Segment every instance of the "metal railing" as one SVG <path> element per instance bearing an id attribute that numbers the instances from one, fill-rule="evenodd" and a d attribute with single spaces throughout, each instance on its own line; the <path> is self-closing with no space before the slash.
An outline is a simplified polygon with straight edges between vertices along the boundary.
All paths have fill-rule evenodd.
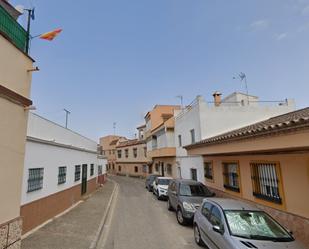
<path id="1" fill-rule="evenodd" d="M 0 33 L 2 33 L 17 47 L 21 50 L 21 51 L 26 52 L 26 45 L 28 37 L 28 35 L 26 31 L 9 13 L 0 5 Z"/>

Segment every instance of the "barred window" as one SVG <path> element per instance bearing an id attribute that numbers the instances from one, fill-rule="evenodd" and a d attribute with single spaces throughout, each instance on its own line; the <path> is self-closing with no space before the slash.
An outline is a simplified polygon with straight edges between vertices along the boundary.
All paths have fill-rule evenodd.
<path id="1" fill-rule="evenodd" d="M 127 150 L 129 149 L 125 149 L 125 157 L 128 158 L 129 151 Z"/>
<path id="2" fill-rule="evenodd" d="M 147 173 L 147 165 L 143 165 L 143 173 Z"/>
<path id="3" fill-rule="evenodd" d="M 75 168 L 75 179 L 74 177 L 75 181 L 79 181 L 80 180 L 81 172 L 81 166 L 80 165 L 76 165 Z"/>
<path id="4" fill-rule="evenodd" d="M 43 187 L 43 182 L 44 168 L 31 168 L 33 169 L 29 169 L 28 185 L 28 189 L 27 192 L 30 192 L 44 188 Z"/>
<path id="5" fill-rule="evenodd" d="M 223 163 L 223 170 L 224 182 L 224 186 L 225 188 L 236 192 L 240 192 L 239 183 L 239 165 L 236 163 Z"/>
<path id="6" fill-rule="evenodd" d="M 66 173 L 67 167 L 65 166 L 61 167 L 59 167 L 58 170 L 58 184 L 62 184 L 66 182 Z"/>
<path id="7" fill-rule="evenodd" d="M 94 174 L 94 164 L 91 164 L 90 167 L 90 176 L 93 176 Z"/>
<path id="8" fill-rule="evenodd" d="M 204 162 L 204 177 L 211 180 L 213 179 L 213 167 L 212 162 Z"/>
<path id="9" fill-rule="evenodd" d="M 251 175 L 253 187 L 253 195 L 258 198 L 277 203 L 281 204 L 282 202 L 279 189 L 279 178 L 278 174 L 279 170 L 279 165 L 275 163 L 251 163 Z"/>

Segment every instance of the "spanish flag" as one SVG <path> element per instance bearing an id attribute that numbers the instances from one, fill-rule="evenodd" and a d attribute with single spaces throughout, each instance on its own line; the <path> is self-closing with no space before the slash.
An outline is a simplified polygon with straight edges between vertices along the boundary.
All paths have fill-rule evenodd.
<path id="1" fill-rule="evenodd" d="M 58 36 L 58 34 L 62 32 L 62 29 L 57 29 L 43 34 L 41 35 L 40 36 L 41 39 L 43 39 L 51 41 L 57 36 Z"/>

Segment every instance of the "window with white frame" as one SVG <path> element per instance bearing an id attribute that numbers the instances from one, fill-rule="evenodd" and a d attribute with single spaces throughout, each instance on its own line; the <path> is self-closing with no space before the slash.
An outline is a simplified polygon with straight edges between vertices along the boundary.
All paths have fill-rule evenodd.
<path id="1" fill-rule="evenodd" d="M 61 166 L 63 167 L 59 167 L 58 170 L 58 184 L 62 184 L 66 182 L 66 175 L 67 167 L 65 166 Z"/>

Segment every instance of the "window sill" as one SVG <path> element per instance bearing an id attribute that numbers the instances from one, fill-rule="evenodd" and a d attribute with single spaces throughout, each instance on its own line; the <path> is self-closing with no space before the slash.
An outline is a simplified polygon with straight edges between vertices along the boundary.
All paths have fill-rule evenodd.
<path id="1" fill-rule="evenodd" d="M 234 192 L 240 193 L 240 189 L 232 186 L 226 185 L 224 185 L 224 188 Z"/>
<path id="2" fill-rule="evenodd" d="M 267 201 L 278 204 L 282 204 L 282 200 L 281 198 L 277 198 L 271 197 L 256 193 L 253 192 L 253 196 L 255 196 L 257 198 Z"/>

